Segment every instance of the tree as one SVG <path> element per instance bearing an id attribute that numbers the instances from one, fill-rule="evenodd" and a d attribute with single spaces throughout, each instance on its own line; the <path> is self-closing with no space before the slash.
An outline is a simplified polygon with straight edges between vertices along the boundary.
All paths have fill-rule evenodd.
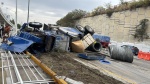
<path id="1" fill-rule="evenodd" d="M 105 12 L 105 8 L 104 8 L 101 6 L 100 6 L 96 8 L 92 11 L 92 14 L 93 16 L 103 14 Z"/>
<path id="2" fill-rule="evenodd" d="M 13 19 L 9 21 L 13 24 L 15 24 L 15 23 L 14 19 Z"/>
<path id="3" fill-rule="evenodd" d="M 76 9 L 74 10 L 71 12 L 70 12 L 65 16 L 59 20 L 57 21 L 57 25 L 64 26 L 74 27 L 75 25 L 75 21 L 82 18 L 82 17 L 86 15 L 86 11 L 81 10 L 79 9 L 80 10 Z"/>
<path id="4" fill-rule="evenodd" d="M 20 29 L 21 28 L 21 24 L 17 24 L 17 28 Z"/>
<path id="5" fill-rule="evenodd" d="M 112 8 L 112 4 L 111 3 L 107 3 L 105 4 L 107 9 L 106 8 L 106 13 L 108 17 L 112 17 L 111 16 L 113 13 L 114 12 Z"/>
<path id="6" fill-rule="evenodd" d="M 138 38 L 138 41 L 143 41 L 144 39 L 148 39 L 149 37 L 147 33 L 148 24 L 146 23 L 150 20 L 146 19 L 142 19 L 140 22 L 140 24 L 135 27 L 136 29 L 134 36 L 133 34 L 134 38 Z"/>

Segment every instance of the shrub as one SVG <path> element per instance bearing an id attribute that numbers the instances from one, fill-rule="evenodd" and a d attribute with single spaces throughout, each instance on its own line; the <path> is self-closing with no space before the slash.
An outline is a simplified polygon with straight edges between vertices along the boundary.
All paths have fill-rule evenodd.
<path id="1" fill-rule="evenodd" d="M 108 17 L 111 17 L 112 13 L 113 15 L 114 10 L 112 8 L 112 4 L 111 3 L 107 3 L 106 5 L 105 3 L 107 10 L 106 8 L 106 13 Z"/>
<path id="2" fill-rule="evenodd" d="M 108 17 L 112 17 L 110 16 L 114 13 L 112 12 L 117 12 L 127 10 L 131 9 L 129 10 L 131 10 L 141 7 L 145 7 L 145 8 L 149 6 L 150 6 L 150 0 L 137 0 L 139 1 L 134 0 L 131 2 L 125 2 L 124 0 L 120 0 L 120 4 L 116 6 L 112 7 L 111 3 L 109 3 L 105 4 L 106 8 L 107 9 L 103 8 L 105 9 L 101 9 L 104 7 L 100 7 L 102 6 L 96 8 L 91 12 L 91 16 L 93 16 L 103 14 L 107 14 Z"/>
<path id="3" fill-rule="evenodd" d="M 140 0 L 138 1 L 134 1 L 130 3 L 130 10 L 135 9 L 141 7 L 146 7 L 150 6 L 150 0 Z"/>
<path id="4" fill-rule="evenodd" d="M 77 9 L 73 10 L 72 12 L 70 12 L 65 16 L 56 22 L 58 24 L 56 25 L 64 26 L 68 26 L 66 27 L 70 26 L 68 27 L 74 27 L 75 25 L 75 21 L 82 18 L 82 17 L 86 15 L 86 11 L 80 10 L 81 9 L 78 10 Z"/>
<path id="5" fill-rule="evenodd" d="M 143 41 L 143 39 L 148 39 L 149 37 L 146 31 L 147 31 L 148 26 L 147 23 L 149 20 L 148 19 L 145 19 L 141 20 L 139 25 L 135 27 L 136 29 L 134 36 L 133 34 L 134 38 L 138 38 L 138 41 Z"/>
<path id="6" fill-rule="evenodd" d="M 107 16 L 110 17 L 111 17 L 114 11 L 112 10 L 114 9 L 109 8 L 111 9 L 107 9 L 106 12 Z"/>
<path id="7" fill-rule="evenodd" d="M 100 6 L 96 8 L 92 11 L 91 15 L 92 13 L 92 16 L 103 14 L 104 14 L 105 10 L 106 9 L 101 6 Z"/>

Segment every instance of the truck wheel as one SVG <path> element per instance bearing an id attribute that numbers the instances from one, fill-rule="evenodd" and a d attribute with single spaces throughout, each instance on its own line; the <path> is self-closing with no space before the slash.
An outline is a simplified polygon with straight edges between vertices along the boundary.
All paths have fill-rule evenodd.
<path id="1" fill-rule="evenodd" d="M 80 32 L 84 33 L 85 31 L 85 29 L 80 25 L 76 25 L 76 27 Z"/>
<path id="2" fill-rule="evenodd" d="M 29 26 L 34 28 L 38 28 L 38 29 L 42 27 L 42 23 L 38 22 L 31 22 L 30 21 Z"/>
<path id="3" fill-rule="evenodd" d="M 94 34 L 94 30 L 89 26 L 87 25 L 83 28 L 85 28 L 85 34 L 91 33 L 89 34 L 93 35 Z"/>

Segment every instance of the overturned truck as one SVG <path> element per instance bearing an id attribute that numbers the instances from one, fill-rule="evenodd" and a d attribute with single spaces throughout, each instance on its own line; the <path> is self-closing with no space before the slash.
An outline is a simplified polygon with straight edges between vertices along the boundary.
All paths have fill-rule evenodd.
<path id="1" fill-rule="evenodd" d="M 31 22 L 29 23 L 30 24 L 24 23 L 18 32 L 17 35 L 13 36 L 7 39 L 12 43 L 6 44 L 7 43 L 2 44 L 2 48 L 10 51 L 17 52 L 23 52 L 24 50 L 28 50 L 34 52 L 34 51 L 47 52 L 51 51 L 53 49 L 58 48 L 62 49 L 66 51 L 71 51 L 71 44 L 73 41 L 77 41 L 82 39 L 83 37 L 89 33 L 92 35 L 94 32 L 89 31 L 93 29 L 88 28 L 86 31 L 82 32 L 77 29 L 80 27 L 76 28 L 65 27 L 51 26 L 49 27 L 48 25 L 44 24 L 44 27 L 41 23 L 37 22 Z M 94 42 L 93 45 L 96 44 L 96 45 L 99 44 L 99 47 L 95 49 L 99 49 L 97 50 L 98 52 L 101 48 L 101 44 L 100 42 L 96 42 L 92 41 Z M 43 26 L 43 30 L 39 29 Z M 29 28 L 28 26 L 29 25 Z"/>
<path id="2" fill-rule="evenodd" d="M 18 32 L 17 35 L 9 37 L 9 39 L 8 37 L 9 43 L 3 43 L 1 46 L 3 49 L 8 50 L 12 52 L 23 52 L 27 50 L 28 51 L 35 54 L 39 52 L 49 52 L 53 50 L 63 50 L 68 52 L 72 51 L 74 52 L 81 53 L 86 52 L 83 50 L 89 50 L 95 52 L 101 52 L 99 51 L 103 48 L 107 48 L 109 47 L 111 58 L 129 62 L 131 63 L 133 60 L 133 55 L 131 54 L 130 53 L 129 49 L 122 50 L 127 52 L 124 53 L 126 54 L 117 54 L 118 52 L 122 53 L 122 51 L 115 51 L 117 50 L 121 50 L 115 47 L 110 47 L 108 46 L 110 42 L 110 37 L 106 36 L 103 36 L 95 33 L 93 29 L 89 26 L 81 27 L 83 26 L 78 25 L 74 28 L 68 27 L 62 27 L 54 25 L 48 25 L 37 22 L 31 22 L 29 23 L 24 23 Z M 41 29 L 42 28 L 44 29 Z"/>

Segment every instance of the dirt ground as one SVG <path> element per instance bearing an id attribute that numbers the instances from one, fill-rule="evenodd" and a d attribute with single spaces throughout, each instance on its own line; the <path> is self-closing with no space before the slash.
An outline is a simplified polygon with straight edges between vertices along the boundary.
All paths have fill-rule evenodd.
<path id="1" fill-rule="evenodd" d="M 66 76 L 75 80 L 80 81 L 81 81 L 85 84 L 123 84 L 123 83 L 117 80 L 115 80 L 115 79 L 105 75 L 102 73 L 101 73 L 97 70 L 89 68 L 78 62 L 73 59 L 74 57 L 78 57 L 75 54 L 71 53 L 63 53 L 49 52 L 51 53 L 47 53 L 41 54 L 43 55 L 39 57 L 40 60 L 55 72 L 60 76 Z"/>

